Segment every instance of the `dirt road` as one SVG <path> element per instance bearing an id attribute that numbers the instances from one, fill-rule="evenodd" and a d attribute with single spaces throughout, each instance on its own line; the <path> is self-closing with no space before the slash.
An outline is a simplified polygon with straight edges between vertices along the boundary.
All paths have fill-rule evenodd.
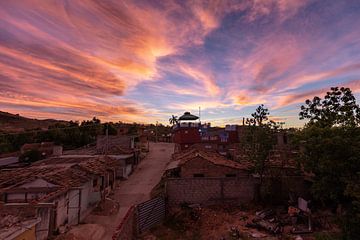
<path id="1" fill-rule="evenodd" d="M 89 231 L 84 231 L 84 229 L 78 232 L 76 227 L 70 231 L 71 233 L 83 239 L 89 239 L 93 240 L 102 239 L 106 240 L 111 239 L 113 233 L 125 215 L 129 207 L 147 200 L 150 198 L 150 193 L 154 186 L 159 182 L 167 164 L 170 160 L 172 154 L 174 150 L 174 145 L 171 143 L 150 143 L 150 151 L 146 157 L 137 167 L 131 176 L 126 181 L 122 181 L 115 190 L 114 199 L 120 204 L 120 208 L 117 214 L 110 216 L 106 216 L 90 215 L 85 221 L 85 225 L 89 224 L 93 229 L 95 224 L 99 225 L 99 228 L 104 228 L 106 233 L 100 238 L 95 236 Z M 82 225 L 83 228 L 87 226 Z"/>

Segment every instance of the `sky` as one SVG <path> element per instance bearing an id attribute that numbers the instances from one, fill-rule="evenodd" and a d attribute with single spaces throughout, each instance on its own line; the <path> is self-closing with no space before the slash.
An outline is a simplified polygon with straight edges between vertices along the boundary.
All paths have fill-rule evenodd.
<path id="1" fill-rule="evenodd" d="M 13 0 L 9 1 L 3 0 L 0 4 L 0 110 L 40 119 L 51 118 L 70 120 L 83 120 L 95 116 L 105 121 L 119 121 L 148 123 L 158 121 L 166 124 L 171 115 L 180 116 L 185 110 L 197 114 L 201 106 L 201 120 L 218 125 L 242 123 L 242 117 L 249 117 L 259 104 L 264 104 L 270 111 L 272 120 L 285 122 L 287 126 L 300 126 L 304 124 L 298 117 L 301 104 L 307 99 L 316 95 L 322 96 L 333 86 L 349 86 L 360 100 L 360 0 L 249 0 L 235 1 L 219 0 L 215 1 L 131 0 Z"/>

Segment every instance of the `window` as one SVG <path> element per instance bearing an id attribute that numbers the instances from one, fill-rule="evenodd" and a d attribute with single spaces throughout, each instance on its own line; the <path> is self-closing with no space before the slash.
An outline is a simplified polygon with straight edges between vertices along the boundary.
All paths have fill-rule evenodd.
<path id="1" fill-rule="evenodd" d="M 284 144 L 287 144 L 288 142 L 287 136 L 285 134 L 283 137 Z"/>
<path id="2" fill-rule="evenodd" d="M 236 174 L 226 174 L 226 177 L 230 177 L 228 178 L 232 177 L 236 177 Z"/>
<path id="3" fill-rule="evenodd" d="M 202 177 L 204 177 L 204 174 L 194 174 L 193 177 L 197 178 Z"/>
<path id="4" fill-rule="evenodd" d="M 96 187 L 97 185 L 97 181 L 98 183 L 97 179 L 94 179 L 93 182 L 93 187 Z"/>

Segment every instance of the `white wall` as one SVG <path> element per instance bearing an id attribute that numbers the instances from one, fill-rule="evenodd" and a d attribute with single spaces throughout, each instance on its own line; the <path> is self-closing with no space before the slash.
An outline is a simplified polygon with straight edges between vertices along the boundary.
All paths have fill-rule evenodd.
<path id="1" fill-rule="evenodd" d="M 67 222 L 68 218 L 67 212 L 68 204 L 68 195 L 67 193 L 60 196 L 56 199 L 55 198 L 54 202 L 57 202 L 56 217 L 56 228 L 57 228 L 64 225 Z"/>
<path id="2" fill-rule="evenodd" d="M 79 202 L 80 194 L 82 194 L 82 190 L 80 189 L 75 189 L 73 190 L 69 190 L 68 195 L 69 200 L 68 209 L 68 221 L 69 225 L 77 225 L 78 223 L 79 206 Z"/>

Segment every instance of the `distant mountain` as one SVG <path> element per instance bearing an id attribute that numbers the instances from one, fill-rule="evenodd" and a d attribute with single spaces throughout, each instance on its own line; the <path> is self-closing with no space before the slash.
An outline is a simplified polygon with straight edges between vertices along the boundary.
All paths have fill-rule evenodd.
<path id="1" fill-rule="evenodd" d="M 65 124 L 69 122 L 60 120 L 48 119 L 42 120 L 34 119 L 23 117 L 18 114 L 13 114 L 6 112 L 4 112 L 0 111 L 0 132 L 7 132 L 5 133 L 14 132 L 19 132 L 27 130 L 31 130 L 48 129 L 48 127 L 53 125 L 57 123 L 61 123 Z"/>

